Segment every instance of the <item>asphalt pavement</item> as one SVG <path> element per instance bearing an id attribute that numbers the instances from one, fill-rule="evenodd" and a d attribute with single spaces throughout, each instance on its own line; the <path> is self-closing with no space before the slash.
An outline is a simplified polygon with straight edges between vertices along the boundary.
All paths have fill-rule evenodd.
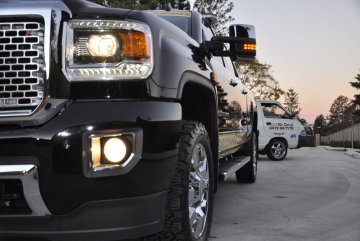
<path id="1" fill-rule="evenodd" d="M 266 156 L 260 156 L 257 182 L 253 184 L 239 184 L 234 177 L 220 183 L 215 199 L 214 214 L 210 241 L 360 241 L 360 159 L 353 157 L 357 152 L 353 150 L 345 150 L 341 148 L 330 148 L 319 147 L 315 148 L 303 148 L 289 151 L 288 156 L 282 161 L 270 161 Z"/>
<path id="2" fill-rule="evenodd" d="M 271 161 L 264 156 L 260 156 L 257 182 L 253 184 L 238 184 L 234 177 L 220 184 L 218 192 L 215 197 L 215 203 L 213 223 L 210 241 L 355 241 L 360 241 L 360 160 L 345 154 L 344 150 L 327 150 L 318 146 L 317 148 L 304 148 L 289 151 L 287 158 L 282 161 Z"/>

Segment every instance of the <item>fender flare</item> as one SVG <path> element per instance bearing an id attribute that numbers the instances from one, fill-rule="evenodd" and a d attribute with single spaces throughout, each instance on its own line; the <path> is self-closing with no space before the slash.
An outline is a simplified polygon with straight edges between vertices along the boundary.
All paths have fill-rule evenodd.
<path id="1" fill-rule="evenodd" d="M 177 95 L 176 99 L 181 99 L 182 97 L 184 87 L 187 83 L 191 82 L 202 86 L 206 88 L 212 92 L 213 93 L 217 104 L 217 91 L 215 87 L 211 82 L 211 80 L 202 75 L 199 74 L 195 72 L 189 71 L 187 71 L 183 73 L 179 82 Z"/>
<path id="2" fill-rule="evenodd" d="M 179 82 L 177 96 L 177 100 L 181 100 L 183 96 L 183 91 L 186 84 L 191 83 L 196 84 L 205 88 L 210 91 L 213 96 L 214 100 L 215 108 L 214 112 L 210 115 L 216 120 L 211 121 L 209 134 L 213 160 L 214 167 L 214 171 L 215 179 L 214 177 L 215 185 L 214 189 L 216 193 L 217 188 L 217 184 L 219 171 L 218 150 L 218 144 L 219 146 L 218 140 L 219 132 L 217 123 L 218 123 L 217 117 L 218 103 L 217 94 L 217 90 L 215 86 L 211 83 L 210 79 L 206 78 L 205 76 L 195 72 L 189 71 L 183 73 Z"/>

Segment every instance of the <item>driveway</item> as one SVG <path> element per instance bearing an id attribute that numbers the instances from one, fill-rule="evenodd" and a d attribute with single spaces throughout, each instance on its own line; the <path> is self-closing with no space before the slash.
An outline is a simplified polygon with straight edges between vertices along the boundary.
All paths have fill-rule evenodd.
<path id="1" fill-rule="evenodd" d="M 257 182 L 253 184 L 238 184 L 234 177 L 220 184 L 218 191 L 215 197 L 215 207 L 211 237 L 210 241 L 343 241 L 360 241 L 360 159 L 355 159 L 347 155 L 343 151 L 327 150 L 319 148 L 304 148 L 289 151 L 287 158 L 281 162 L 271 161 L 264 156 L 260 156 Z"/>

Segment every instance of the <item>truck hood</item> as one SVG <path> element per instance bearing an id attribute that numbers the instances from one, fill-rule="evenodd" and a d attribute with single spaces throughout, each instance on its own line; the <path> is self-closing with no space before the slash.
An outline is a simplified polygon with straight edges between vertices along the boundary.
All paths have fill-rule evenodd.
<path id="1" fill-rule="evenodd" d="M 35 10 L 38 8 L 44 9 L 45 8 L 63 11 L 67 12 L 72 18 L 90 18 L 94 19 L 98 18 L 115 17 L 115 15 L 117 19 L 121 18 L 125 18 L 131 10 L 122 9 L 116 8 L 107 8 L 97 4 L 84 0 L 0 0 L 1 8 L 2 12 L 9 10 L 10 11 L 17 8 L 28 9 L 33 9 Z M 8 15 L 12 15 L 11 11 Z M 36 11 L 34 12 L 36 15 Z"/>

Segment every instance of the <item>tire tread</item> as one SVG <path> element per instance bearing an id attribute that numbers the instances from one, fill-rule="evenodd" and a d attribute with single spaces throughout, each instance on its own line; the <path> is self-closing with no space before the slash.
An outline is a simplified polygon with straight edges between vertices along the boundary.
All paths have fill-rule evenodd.
<path id="1" fill-rule="evenodd" d="M 188 217 L 184 217 L 184 213 L 181 206 L 183 201 L 187 202 L 187 193 L 184 193 L 187 189 L 189 181 L 189 160 L 186 159 L 191 155 L 192 149 L 199 135 L 204 134 L 208 139 L 208 135 L 204 125 L 202 123 L 195 121 L 182 121 L 182 132 L 179 139 L 179 151 L 177 164 L 172 181 L 172 183 L 168 193 L 166 213 L 165 214 L 165 218 L 164 229 L 160 232 L 151 236 L 141 239 L 144 241 L 188 241 L 193 240 L 190 231 L 188 221 L 189 223 Z"/>

